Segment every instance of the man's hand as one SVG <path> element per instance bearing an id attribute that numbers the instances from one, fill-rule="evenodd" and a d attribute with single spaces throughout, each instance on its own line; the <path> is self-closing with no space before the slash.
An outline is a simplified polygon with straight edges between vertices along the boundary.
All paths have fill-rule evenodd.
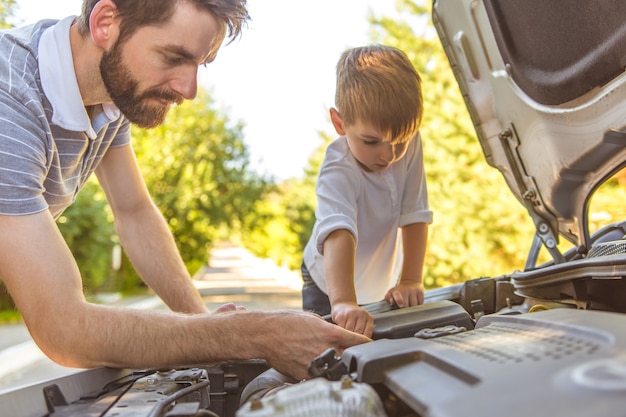
<path id="1" fill-rule="evenodd" d="M 400 282 L 399 284 L 389 290 L 386 294 L 384 298 L 389 304 L 395 303 L 398 307 L 403 308 L 424 304 L 424 285 L 420 282 Z"/>
<path id="2" fill-rule="evenodd" d="M 279 372 L 299 380 L 311 378 L 308 369 L 311 362 L 330 347 L 334 347 L 339 351 L 355 345 L 370 342 L 370 338 L 344 329 L 336 325 L 327 322 L 315 314 L 305 312 L 289 311 L 277 311 L 275 316 L 271 318 L 271 328 L 276 329 L 270 339 L 271 343 L 267 352 L 264 356 L 269 365 Z M 266 323 L 258 328 L 267 330 Z"/>
<path id="3" fill-rule="evenodd" d="M 374 326 L 374 319 L 368 311 L 360 307 L 355 303 L 342 302 L 333 305 L 331 311 L 331 316 L 334 323 L 348 330 L 361 334 L 370 338 L 372 337 Z"/>

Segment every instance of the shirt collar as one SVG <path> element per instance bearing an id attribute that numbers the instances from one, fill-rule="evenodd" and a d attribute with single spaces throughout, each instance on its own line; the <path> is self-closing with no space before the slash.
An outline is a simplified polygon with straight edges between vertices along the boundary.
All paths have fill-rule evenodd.
<path id="1" fill-rule="evenodd" d="M 39 44 L 39 68 L 42 86 L 44 93 L 52 105 L 52 123 L 57 125 L 67 130 L 86 132 L 90 138 L 95 138 L 96 134 L 82 100 L 75 73 L 70 44 L 70 28 L 75 18 L 73 15 L 60 21 L 43 32 Z M 120 110 L 112 103 L 102 103 L 104 113 L 111 122 L 120 117 Z"/>

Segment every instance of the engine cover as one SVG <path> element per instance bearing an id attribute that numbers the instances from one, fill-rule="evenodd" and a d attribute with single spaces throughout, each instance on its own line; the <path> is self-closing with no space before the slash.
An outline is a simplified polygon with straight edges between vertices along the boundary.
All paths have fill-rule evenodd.
<path id="1" fill-rule="evenodd" d="M 390 392 L 389 398 L 398 398 L 415 416 L 448 417 L 474 415 L 499 417 L 505 415 L 510 417 L 536 415 L 539 409 L 541 415 L 566 415 L 570 417 L 613 417 L 622 413 L 626 389 L 626 318 L 622 314 L 572 309 L 555 309 L 516 315 L 488 315 L 479 319 L 474 330 L 433 339 L 407 338 L 390 340 L 385 339 L 347 349 L 341 359 L 359 382 L 370 384 L 382 393 Z"/>

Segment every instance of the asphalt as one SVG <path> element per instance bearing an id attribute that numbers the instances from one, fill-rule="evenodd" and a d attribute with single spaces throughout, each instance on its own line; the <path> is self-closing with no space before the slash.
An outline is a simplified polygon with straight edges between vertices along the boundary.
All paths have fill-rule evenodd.
<path id="1" fill-rule="evenodd" d="M 291 309 L 301 309 L 301 281 L 299 273 L 277 266 L 273 261 L 256 257 L 241 247 L 226 245 L 221 245 L 212 250 L 209 264 L 194 275 L 193 281 L 210 309 L 214 309 L 228 301 L 252 309 L 269 310 L 286 308 Z M 0 325 L 0 393 L 32 383 L 81 371 L 80 369 L 62 367 L 49 360 L 33 342 L 24 324 Z M 126 298 L 122 298 L 119 294 L 101 294 L 100 302 L 113 305 L 121 305 L 141 309 L 163 309 L 167 308 L 158 297 L 150 295 Z"/>

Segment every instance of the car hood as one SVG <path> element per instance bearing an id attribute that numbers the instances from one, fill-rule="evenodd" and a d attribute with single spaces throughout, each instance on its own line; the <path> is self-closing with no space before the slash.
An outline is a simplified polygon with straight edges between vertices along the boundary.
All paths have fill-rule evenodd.
<path id="1" fill-rule="evenodd" d="M 537 235 L 548 249 L 553 249 L 562 236 L 583 251 L 591 247 L 587 217 L 590 196 L 599 185 L 623 167 L 626 160 L 626 33 L 626 3 L 622 0 L 569 0 L 556 2 L 541 0 L 433 0 L 433 20 L 463 95 L 487 162 L 501 172 L 514 195 L 526 207 L 536 226 Z"/>

